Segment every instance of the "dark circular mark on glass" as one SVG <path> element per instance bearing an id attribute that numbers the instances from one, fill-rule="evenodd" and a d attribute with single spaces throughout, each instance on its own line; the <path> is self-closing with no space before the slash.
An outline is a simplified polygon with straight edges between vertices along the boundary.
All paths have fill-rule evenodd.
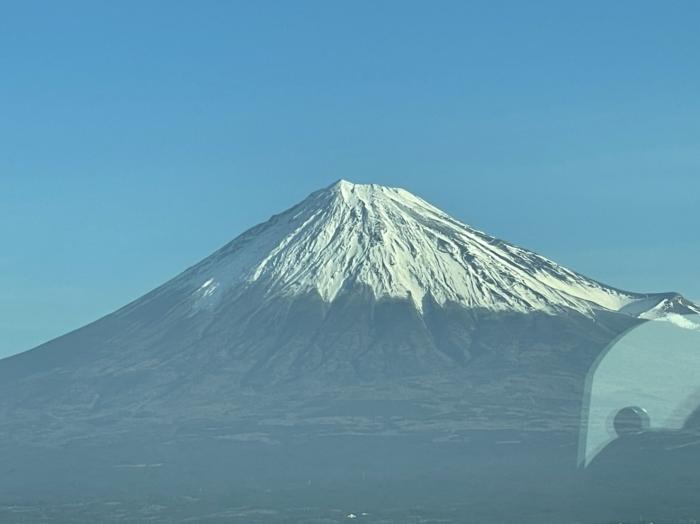
<path id="1" fill-rule="evenodd" d="M 616 434 L 620 437 L 627 435 L 639 433 L 646 430 L 650 427 L 650 419 L 647 411 L 642 408 L 635 406 L 622 408 L 615 416 L 613 424 Z"/>

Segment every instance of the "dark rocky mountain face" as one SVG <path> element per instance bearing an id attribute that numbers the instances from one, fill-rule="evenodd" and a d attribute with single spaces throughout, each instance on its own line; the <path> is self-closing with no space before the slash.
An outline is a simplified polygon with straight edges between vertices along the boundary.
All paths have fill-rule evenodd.
<path id="1" fill-rule="evenodd" d="M 441 412 L 446 395 L 465 409 L 470 405 L 480 416 L 459 422 L 464 427 L 503 429 L 529 427 L 528 418 L 538 421 L 533 428 L 575 427 L 585 375 L 599 353 L 618 333 L 640 321 L 613 312 L 591 319 L 574 312 L 568 315 L 470 310 L 456 304 L 441 305 L 425 299 L 422 314 L 407 300 L 373 298 L 369 292 L 345 292 L 329 305 L 315 294 L 263 304 L 252 291 L 211 316 L 201 312 L 172 324 L 169 318 L 183 305 L 178 296 L 161 296 L 140 306 L 129 308 L 36 349 L 4 361 L 0 373 L 4 420 L 43 417 L 50 413 L 63 413 L 60 422 L 70 428 L 73 417 L 85 421 L 93 418 L 115 422 L 157 420 L 171 422 L 190 415 L 198 419 L 208 412 L 212 423 L 230 420 L 230 413 L 243 397 L 248 407 L 262 399 L 296 399 L 298 409 L 320 399 L 346 401 L 416 401 Z M 150 316 L 150 308 L 169 311 L 168 317 Z M 445 389 L 437 398 L 425 393 L 438 386 Z M 514 417 L 513 411 L 523 399 L 520 416 Z"/>

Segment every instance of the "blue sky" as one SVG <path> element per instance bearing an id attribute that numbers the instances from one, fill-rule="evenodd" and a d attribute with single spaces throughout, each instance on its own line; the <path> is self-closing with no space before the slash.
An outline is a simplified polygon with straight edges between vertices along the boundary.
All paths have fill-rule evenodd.
<path id="1" fill-rule="evenodd" d="M 700 133 L 699 3 L 694 1 L 486 2 L 146 1 L 26 2 L 3 3 L 0 12 L 0 356 L 27 349 L 106 314 L 175 275 L 249 227 L 340 178 L 405 187 L 475 227 L 534 250 L 596 279 L 638 292 L 675 290 L 699 299 Z"/>

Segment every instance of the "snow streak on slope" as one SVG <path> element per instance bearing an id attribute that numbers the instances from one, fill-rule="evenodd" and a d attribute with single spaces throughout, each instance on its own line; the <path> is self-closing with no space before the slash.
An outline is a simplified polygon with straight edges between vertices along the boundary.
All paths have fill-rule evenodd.
<path id="1" fill-rule="evenodd" d="M 222 298 L 250 286 L 262 286 L 268 298 L 317 292 L 328 303 L 344 290 L 368 288 L 376 298 L 390 297 L 411 299 L 419 311 L 428 296 L 440 304 L 451 302 L 470 308 L 483 308 L 496 311 L 542 311 L 550 313 L 571 309 L 589 315 L 596 309 L 620 311 L 641 300 L 651 300 L 649 307 L 657 305 L 653 297 L 623 292 L 592 281 L 541 256 L 489 236 L 458 221 L 421 199 L 402 189 L 340 182 L 314 193 L 296 206 L 245 233 L 177 279 L 180 284 L 196 288 L 193 298 L 195 309 L 215 308 Z"/>

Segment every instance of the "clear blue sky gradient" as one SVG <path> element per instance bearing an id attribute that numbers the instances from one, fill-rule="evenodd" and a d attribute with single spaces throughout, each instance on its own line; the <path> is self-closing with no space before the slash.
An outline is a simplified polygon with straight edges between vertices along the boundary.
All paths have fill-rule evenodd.
<path id="1" fill-rule="evenodd" d="M 594 278 L 632 291 L 677 291 L 699 299 L 700 223 L 700 1 L 480 2 L 180 1 L 21 2 L 2 3 L 0 18 L 0 357 L 27 349 L 102 316 L 160 284 L 253 225 L 339 178 L 405 187 L 469 224 L 538 252 Z"/>

